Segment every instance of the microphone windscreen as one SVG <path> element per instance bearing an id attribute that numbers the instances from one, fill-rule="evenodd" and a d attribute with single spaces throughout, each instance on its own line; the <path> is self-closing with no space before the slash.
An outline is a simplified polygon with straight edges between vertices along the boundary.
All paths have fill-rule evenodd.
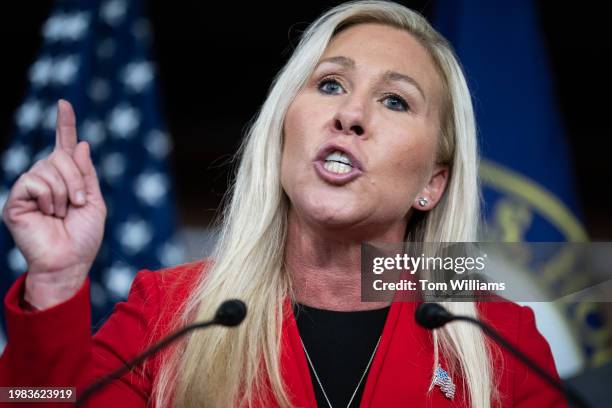
<path id="1" fill-rule="evenodd" d="M 215 321 L 219 324 L 229 327 L 237 326 L 242 322 L 245 317 L 247 312 L 247 308 L 244 302 L 235 299 L 225 301 L 221 304 L 217 310 L 215 317 Z"/>
<path id="2" fill-rule="evenodd" d="M 438 328 L 453 320 L 453 316 L 443 307 L 436 303 L 422 303 L 417 308 L 415 312 L 415 319 L 418 324 L 425 328 L 430 329 Z"/>

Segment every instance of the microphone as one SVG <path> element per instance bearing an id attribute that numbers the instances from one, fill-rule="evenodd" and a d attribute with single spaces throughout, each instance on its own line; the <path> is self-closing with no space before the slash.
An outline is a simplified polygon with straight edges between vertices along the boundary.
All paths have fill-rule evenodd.
<path id="1" fill-rule="evenodd" d="M 536 363 L 529 357 L 513 345 L 498 332 L 490 326 L 483 322 L 475 318 L 468 316 L 453 315 L 442 306 L 436 303 L 422 303 L 416 308 L 415 315 L 416 322 L 421 326 L 429 330 L 439 328 L 452 321 L 467 321 L 480 327 L 485 333 L 488 336 L 512 354 L 532 371 L 563 395 L 567 399 L 578 407 L 585 408 L 589 407 L 581 395 L 568 385 L 558 380 Z"/>
<path id="2" fill-rule="evenodd" d="M 222 325 L 228 327 L 233 327 L 238 325 L 242 322 L 245 317 L 247 313 L 246 305 L 242 301 L 238 300 L 227 300 L 222 303 L 217 310 L 215 316 L 214 320 L 217 324 Z"/>
<path id="3" fill-rule="evenodd" d="M 453 320 L 453 315 L 448 312 L 445 308 L 436 303 L 422 303 L 417 308 L 415 312 L 415 319 L 419 325 L 429 330 L 441 327 Z"/>
<path id="4" fill-rule="evenodd" d="M 90 384 L 77 399 L 76 404 L 77 408 L 83 406 L 86 401 L 93 395 L 101 390 L 113 381 L 118 379 L 151 356 L 158 352 L 186 334 L 194 330 L 209 327 L 215 325 L 219 325 L 227 327 L 233 327 L 239 325 L 244 319 L 247 313 L 247 308 L 243 301 L 235 299 L 224 301 L 218 308 L 213 319 L 208 321 L 191 324 L 184 327 L 169 335 L 137 356 L 127 362 L 118 369 L 105 376 L 98 379 Z"/>

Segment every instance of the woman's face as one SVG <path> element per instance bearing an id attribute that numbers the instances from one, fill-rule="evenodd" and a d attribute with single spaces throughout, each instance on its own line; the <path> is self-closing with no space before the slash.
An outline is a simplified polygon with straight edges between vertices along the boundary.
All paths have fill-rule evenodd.
<path id="1" fill-rule="evenodd" d="M 299 219 L 313 226 L 328 229 L 365 229 L 387 234 L 391 231 L 404 233 L 411 206 L 426 211 L 435 205 L 444 190 L 448 173 L 445 167 L 436 164 L 436 148 L 440 125 L 441 83 L 433 62 L 425 49 L 407 32 L 393 27 L 377 24 L 360 24 L 344 30 L 333 38 L 307 83 L 289 107 L 284 124 L 284 142 L 281 172 L 282 185 Z M 426 197 L 430 203 L 423 207 L 416 204 L 419 197 Z"/>

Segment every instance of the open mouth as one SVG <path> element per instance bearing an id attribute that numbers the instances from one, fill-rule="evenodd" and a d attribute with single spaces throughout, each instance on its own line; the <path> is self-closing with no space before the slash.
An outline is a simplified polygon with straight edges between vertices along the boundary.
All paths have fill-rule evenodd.
<path id="1" fill-rule="evenodd" d="M 344 174 L 348 173 L 353 169 L 353 165 L 348 155 L 343 152 L 338 150 L 334 150 L 333 152 L 328 155 L 325 159 L 324 163 L 324 167 L 327 171 L 338 174 Z"/>
<path id="2" fill-rule="evenodd" d="M 362 166 L 358 159 L 347 149 L 345 149 L 335 144 L 328 144 L 321 149 L 314 162 L 315 169 L 320 177 L 327 182 L 336 185 L 342 185 L 351 181 L 360 176 L 363 172 Z"/>

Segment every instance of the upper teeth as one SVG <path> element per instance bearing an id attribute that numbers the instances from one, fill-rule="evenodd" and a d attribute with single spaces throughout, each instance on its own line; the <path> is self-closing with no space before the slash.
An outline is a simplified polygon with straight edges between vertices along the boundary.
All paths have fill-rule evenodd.
<path id="1" fill-rule="evenodd" d="M 342 163 L 351 166 L 353 165 L 351 161 L 348 156 L 344 153 L 340 151 L 336 150 L 329 154 L 325 159 L 326 162 L 332 161 Z"/>

